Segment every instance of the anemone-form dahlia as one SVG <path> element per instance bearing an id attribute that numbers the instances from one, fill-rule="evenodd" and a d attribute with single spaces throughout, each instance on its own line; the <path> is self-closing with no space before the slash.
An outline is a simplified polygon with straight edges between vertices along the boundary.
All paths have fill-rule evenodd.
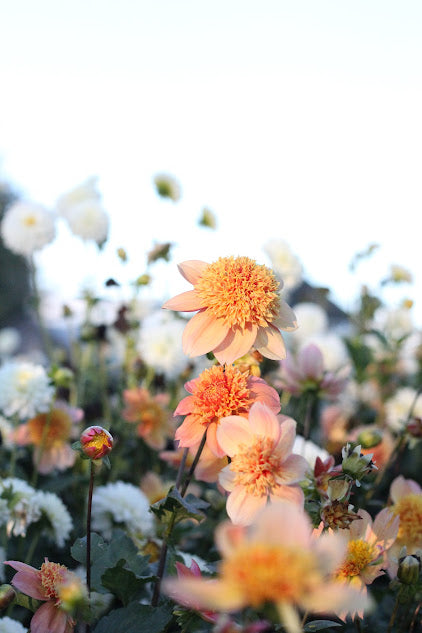
<path id="1" fill-rule="evenodd" d="M 183 349 L 188 356 L 194 357 L 212 351 L 220 363 L 230 364 L 247 353 L 253 345 L 265 357 L 279 361 L 287 356 L 280 330 L 291 331 L 297 328 L 295 316 L 288 304 L 279 297 L 278 290 L 280 285 L 271 270 L 247 257 L 223 257 L 211 264 L 196 260 L 186 261 L 179 265 L 180 273 L 194 286 L 193 290 L 178 295 L 165 303 L 162 308 L 180 311 L 199 311 L 188 323 L 183 334 Z"/>

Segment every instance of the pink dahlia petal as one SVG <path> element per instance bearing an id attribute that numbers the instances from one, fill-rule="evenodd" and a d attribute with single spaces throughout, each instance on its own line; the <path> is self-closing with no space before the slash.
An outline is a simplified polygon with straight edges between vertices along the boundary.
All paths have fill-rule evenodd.
<path id="1" fill-rule="evenodd" d="M 397 503 L 403 496 L 413 493 L 419 494 L 422 490 L 418 483 L 411 479 L 406 479 L 400 474 L 392 483 L 390 489 L 390 495 L 393 503 Z"/>
<path id="2" fill-rule="evenodd" d="M 259 327 L 256 339 L 255 346 L 261 354 L 267 358 L 274 360 L 282 360 L 287 356 L 285 345 L 280 331 L 269 323 L 268 327 Z"/>
<path id="3" fill-rule="evenodd" d="M 281 485 L 276 488 L 274 488 L 272 494 L 270 495 L 272 501 L 276 501 L 280 499 L 294 503 L 301 507 L 305 506 L 304 505 L 304 494 L 300 486 L 294 485 Z"/>
<path id="4" fill-rule="evenodd" d="M 251 398 L 264 402 L 271 410 L 275 414 L 279 413 L 281 406 L 279 393 L 261 378 L 253 376 L 248 377 L 248 386 L 250 390 L 250 394 Z"/>
<path id="5" fill-rule="evenodd" d="M 233 522 L 238 525 L 250 525 L 258 512 L 267 505 L 267 496 L 259 496 L 251 495 L 246 492 L 244 487 L 238 486 L 231 492 L 227 500 L 226 509 L 228 515 Z"/>
<path id="6" fill-rule="evenodd" d="M 236 327 L 230 329 L 227 335 L 213 350 L 214 355 L 221 364 L 230 364 L 248 353 L 252 346 L 254 345 L 258 329 L 258 326 L 247 323 L 244 328 Z"/>
<path id="7" fill-rule="evenodd" d="M 252 443 L 254 435 L 248 420 L 240 416 L 228 416 L 221 419 L 217 427 L 217 439 L 220 446 L 225 452 L 225 453 L 231 457 L 237 453 L 240 444 L 244 444 L 248 445 Z"/>
<path id="8" fill-rule="evenodd" d="M 288 484 L 297 483 L 303 480 L 306 472 L 309 468 L 308 462 L 300 455 L 293 454 L 283 461 L 280 471 L 280 473 L 277 477 L 278 482 L 282 484 Z"/>
<path id="9" fill-rule="evenodd" d="M 40 580 L 39 571 L 32 567 L 24 563 L 17 561 L 5 561 L 5 564 L 9 565 L 19 572 L 13 577 L 11 582 L 21 592 L 35 599 L 42 600 L 46 600 L 46 595 Z"/>
<path id="10" fill-rule="evenodd" d="M 295 504 L 283 500 L 279 498 L 275 498 L 273 503 L 267 506 L 264 511 L 259 514 L 254 523 L 253 529 L 254 539 L 263 542 L 274 544 L 286 545 L 286 547 L 293 546 L 308 548 L 311 541 L 312 526 L 307 514 Z"/>
<path id="11" fill-rule="evenodd" d="M 276 319 L 272 322 L 274 326 L 284 331 L 292 331 L 296 330 L 298 326 L 296 316 L 292 309 L 285 301 L 281 299 L 280 302 L 279 314 Z"/>
<path id="12" fill-rule="evenodd" d="M 292 418 L 286 417 L 281 424 L 281 430 L 280 439 L 277 446 L 276 450 L 282 462 L 292 453 L 292 451 L 296 435 L 296 422 Z"/>
<path id="13" fill-rule="evenodd" d="M 349 528 L 350 540 L 356 540 L 364 538 L 368 527 L 372 529 L 372 521 L 371 517 L 368 512 L 362 509 L 358 509 L 358 514 L 361 518 L 356 520 L 352 522 Z"/>
<path id="14" fill-rule="evenodd" d="M 179 294 L 165 302 L 161 308 L 172 310 L 184 312 L 188 312 L 200 310 L 203 307 L 200 299 L 195 290 L 191 290 Z"/>
<path id="15" fill-rule="evenodd" d="M 243 543 L 247 535 L 248 530 L 245 526 L 235 525 L 229 521 L 225 521 L 217 526 L 215 534 L 215 542 L 218 549 L 223 555 L 225 557 L 229 557 L 236 548 Z"/>
<path id="16" fill-rule="evenodd" d="M 249 413 L 249 425 L 254 435 L 261 436 L 272 439 L 276 445 L 280 438 L 281 432 L 280 421 L 272 411 L 264 404 L 258 401 L 251 406 Z"/>
<path id="17" fill-rule="evenodd" d="M 200 277 L 205 269 L 209 264 L 205 262 L 198 260 L 188 260 L 178 265 L 179 271 L 186 280 L 192 284 L 195 285 L 198 281 Z"/>
<path id="18" fill-rule="evenodd" d="M 65 633 L 68 619 L 66 614 L 54 605 L 54 601 L 50 600 L 42 605 L 35 613 L 31 620 L 31 624 L 30 629 L 31 633 Z"/>
<path id="19" fill-rule="evenodd" d="M 201 441 L 205 428 L 201 423 L 199 417 L 194 415 L 188 415 L 180 427 L 176 430 L 175 439 L 179 441 L 180 447 L 184 448 L 196 445 Z"/>
<path id="20" fill-rule="evenodd" d="M 373 526 L 374 531 L 377 537 L 377 540 L 383 542 L 383 548 L 388 549 L 393 543 L 397 536 L 400 521 L 400 517 L 393 514 L 388 508 L 385 508 L 379 512 L 375 518 Z"/>
<path id="21" fill-rule="evenodd" d="M 192 396 L 187 396 L 181 400 L 177 406 L 175 411 L 174 412 L 174 416 L 181 415 L 186 415 L 192 413 L 193 407 L 195 400 L 196 399 Z"/>
<path id="22" fill-rule="evenodd" d="M 323 357 L 319 348 L 314 344 L 309 344 L 298 353 L 298 361 L 304 375 L 309 378 L 318 379 L 322 378 L 324 367 Z"/>
<path id="23" fill-rule="evenodd" d="M 210 351 L 220 343 L 226 336 L 228 329 L 221 319 L 216 319 L 207 309 L 199 312 L 194 316 L 190 320 L 185 327 L 182 338 L 183 349 L 186 354 L 191 357 L 201 355 Z"/>
<path id="24" fill-rule="evenodd" d="M 325 574 L 331 574 L 337 570 L 344 561 L 347 551 L 347 547 L 349 540 L 347 535 L 346 535 L 339 532 L 347 532 L 347 530 L 340 530 L 335 533 L 321 533 L 317 536 L 314 537 L 314 541 L 313 548 L 319 560 L 319 565 Z"/>

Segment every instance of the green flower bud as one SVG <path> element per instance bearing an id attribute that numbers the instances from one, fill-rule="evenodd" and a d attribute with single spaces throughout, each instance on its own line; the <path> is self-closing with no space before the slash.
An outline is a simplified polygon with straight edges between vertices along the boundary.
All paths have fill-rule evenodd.
<path id="1" fill-rule="evenodd" d="M 383 436 L 382 431 L 378 429 L 368 429 L 362 431 L 359 435 L 357 440 L 364 449 L 372 448 L 378 445 L 382 442 Z"/>
<path id="2" fill-rule="evenodd" d="M 408 585 L 415 585 L 418 581 L 421 568 L 421 561 L 417 556 L 413 555 L 408 555 L 401 559 L 400 558 L 397 574 L 397 576 L 402 583 Z"/>

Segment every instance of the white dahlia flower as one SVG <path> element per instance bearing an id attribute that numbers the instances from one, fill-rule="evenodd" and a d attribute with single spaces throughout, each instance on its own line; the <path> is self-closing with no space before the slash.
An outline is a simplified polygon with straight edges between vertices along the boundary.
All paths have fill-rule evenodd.
<path id="1" fill-rule="evenodd" d="M 141 326 L 137 349 L 143 361 L 154 369 L 158 373 L 164 374 L 168 379 L 172 379 L 178 376 L 186 367 L 189 363 L 188 357 L 183 353 L 182 346 L 182 335 L 186 325 L 185 321 L 180 319 L 174 318 L 171 314 L 162 311 L 155 312 L 145 319 Z"/>
<path id="2" fill-rule="evenodd" d="M 109 218 L 101 203 L 97 200 L 92 199 L 88 199 L 70 208 L 66 217 L 70 228 L 73 233 L 84 240 L 91 240 L 99 244 L 103 243 L 107 238 L 109 226 Z"/>
<path id="3" fill-rule="evenodd" d="M 6 211 L 3 218 L 0 229 L 2 238 L 7 248 L 19 255 L 30 256 L 37 250 L 41 249 L 53 240 L 56 234 L 55 227 L 55 217 L 49 210 L 38 204 L 30 202 L 19 201 L 11 205 Z"/>
<path id="4" fill-rule="evenodd" d="M 50 384 L 48 376 L 43 366 L 23 361 L 7 361 L 0 369 L 0 411 L 7 417 L 17 416 L 20 420 L 33 417 L 37 414 L 48 411 L 52 403 L 54 395 L 54 387 Z"/>
<path id="5" fill-rule="evenodd" d="M 9 617 L 5 616 L 0 619 L 0 633 L 27 633 L 27 627 L 24 627 L 20 622 Z"/>
<path id="6" fill-rule="evenodd" d="M 57 212 L 63 217 L 67 219 L 73 208 L 79 204 L 88 201 L 100 201 L 101 196 L 97 188 L 98 177 L 93 176 L 74 188 L 59 197 L 56 204 Z"/>

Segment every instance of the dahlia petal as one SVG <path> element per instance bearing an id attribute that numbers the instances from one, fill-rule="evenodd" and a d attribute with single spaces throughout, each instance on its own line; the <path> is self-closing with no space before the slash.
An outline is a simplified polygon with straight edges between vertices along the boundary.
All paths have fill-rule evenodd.
<path id="1" fill-rule="evenodd" d="M 188 312 L 200 310 L 203 306 L 200 298 L 195 290 L 191 290 L 179 294 L 165 302 L 161 308 L 166 309 L 184 312 Z"/>
<path id="2" fill-rule="evenodd" d="M 254 435 L 248 420 L 240 416 L 226 416 L 228 417 L 221 418 L 217 427 L 217 440 L 220 447 L 231 457 L 237 453 L 240 444 L 250 445 L 253 441 Z"/>
<path id="3" fill-rule="evenodd" d="M 207 444 L 212 453 L 218 458 L 226 457 L 226 453 L 220 445 L 218 441 L 217 434 L 217 423 L 212 423 L 208 426 L 207 435 Z"/>
<path id="4" fill-rule="evenodd" d="M 244 541 L 248 531 L 246 527 L 234 524 L 229 521 L 225 521 L 217 526 L 215 534 L 215 542 L 218 549 L 223 555 L 223 557 L 229 557 L 232 552 Z"/>
<path id="5" fill-rule="evenodd" d="M 280 304 L 279 315 L 271 323 L 277 328 L 284 331 L 293 331 L 297 329 L 298 325 L 295 313 L 289 305 L 285 301 L 281 299 Z"/>
<path id="6" fill-rule="evenodd" d="M 315 589 L 311 592 L 304 594 L 301 600 L 301 604 L 305 609 L 315 613 L 334 613 L 362 611 L 367 609 L 371 603 L 370 598 L 363 592 L 349 585 L 336 582 L 326 582 L 320 587 Z"/>
<path id="7" fill-rule="evenodd" d="M 175 410 L 173 415 L 175 416 L 182 415 L 186 415 L 192 413 L 194 402 L 195 400 L 193 396 L 187 396 L 180 401 Z"/>
<path id="8" fill-rule="evenodd" d="M 421 488 L 417 482 L 411 479 L 405 479 L 402 475 L 397 476 L 391 484 L 390 491 L 390 495 L 393 503 L 397 503 L 402 497 L 411 493 L 415 493 L 418 494 L 422 492 Z"/>
<path id="9" fill-rule="evenodd" d="M 178 265 L 178 270 L 187 281 L 194 285 L 197 283 L 200 277 L 205 269 L 209 264 L 200 260 L 187 260 Z"/>
<path id="10" fill-rule="evenodd" d="M 375 518 L 373 526 L 374 531 L 377 536 L 378 541 L 382 541 L 385 549 L 388 549 L 396 539 L 400 521 L 400 517 L 393 514 L 388 508 L 385 508 L 379 512 Z"/>
<path id="11" fill-rule="evenodd" d="M 361 518 L 354 521 L 350 525 L 348 530 L 351 540 L 355 540 L 365 538 L 365 534 L 367 530 L 368 526 L 372 529 L 372 521 L 371 517 L 368 512 L 360 508 L 357 513 Z"/>
<path id="12" fill-rule="evenodd" d="M 5 561 L 5 564 L 9 565 L 19 572 L 11 580 L 13 586 L 23 593 L 35 599 L 42 600 L 46 600 L 46 595 L 39 576 L 39 570 L 19 561 Z"/>
<path id="13" fill-rule="evenodd" d="M 296 421 L 289 417 L 286 417 L 281 423 L 281 429 L 280 438 L 276 450 L 282 462 L 287 459 L 292 452 L 293 447 L 296 435 Z"/>
<path id="14" fill-rule="evenodd" d="M 349 541 L 348 535 L 342 533 L 348 530 L 340 530 L 334 533 L 323 533 L 315 538 L 313 548 L 319 560 L 319 568 L 326 574 L 330 574 L 336 571 L 340 566 L 344 560 L 347 552 L 347 545 Z"/>
<path id="15" fill-rule="evenodd" d="M 197 610 L 206 609 L 216 609 L 220 611 L 234 611 L 239 609 L 245 604 L 245 600 L 239 588 L 232 584 L 219 580 L 211 580 L 192 578 L 168 578 L 163 581 L 163 591 L 174 600 L 184 605 Z"/>
<path id="16" fill-rule="evenodd" d="M 184 384 L 184 387 L 187 392 L 191 394 L 195 391 L 196 386 L 199 380 L 200 379 L 196 378 L 189 381 Z"/>
<path id="17" fill-rule="evenodd" d="M 205 428 L 202 424 L 200 416 L 192 415 L 188 415 L 180 427 L 176 430 L 175 439 L 179 441 L 179 446 L 184 448 L 196 445 L 201 441 Z"/>
<path id="18" fill-rule="evenodd" d="M 235 473 L 230 469 L 230 465 L 228 465 L 222 469 L 219 474 L 218 479 L 219 483 L 225 490 L 230 492 L 234 489 L 235 485 L 234 483 L 235 479 Z"/>
<path id="19" fill-rule="evenodd" d="M 246 323 L 244 328 L 236 327 L 231 328 L 226 336 L 213 350 L 214 355 L 221 364 L 230 364 L 239 358 L 247 354 L 254 344 L 257 335 L 258 327 L 250 323 Z"/>
<path id="20" fill-rule="evenodd" d="M 260 353 L 267 358 L 274 360 L 283 360 L 287 354 L 284 342 L 280 331 L 269 323 L 268 327 L 262 327 L 258 328 L 257 338 L 256 336 L 255 346 Z"/>
<path id="21" fill-rule="evenodd" d="M 322 377 L 324 369 L 324 365 L 322 353 L 319 347 L 314 344 L 309 344 L 300 351 L 298 355 L 298 361 L 304 375 L 309 378 L 318 379 Z"/>
<path id="22" fill-rule="evenodd" d="M 309 465 L 306 459 L 299 455 L 293 454 L 283 461 L 277 479 L 278 483 L 287 484 L 297 483 L 303 480 L 309 468 Z"/>
<path id="23" fill-rule="evenodd" d="M 206 310 L 202 310 L 192 317 L 185 327 L 182 338 L 183 350 L 190 357 L 202 355 L 210 351 L 215 347 L 226 337 L 228 329 L 221 319 L 217 319 Z"/>
<path id="24" fill-rule="evenodd" d="M 267 504 L 267 496 L 257 496 L 247 493 L 244 487 L 240 486 L 236 486 L 230 494 L 227 500 L 226 509 L 228 515 L 233 522 L 238 525 L 250 525 L 258 512 Z"/>
<path id="25" fill-rule="evenodd" d="M 304 505 L 304 494 L 302 489 L 297 485 L 279 485 L 278 487 L 273 489 L 271 496 L 271 501 L 276 501 L 276 502 L 280 499 L 288 501 L 296 504 L 301 507 L 305 506 Z"/>
<path id="26" fill-rule="evenodd" d="M 287 632 L 288 633 L 302 633 L 303 629 L 299 616 L 294 606 L 287 602 L 280 602 L 276 604 L 276 605 L 280 620 Z"/>
<path id="27" fill-rule="evenodd" d="M 254 523 L 253 532 L 253 538 L 258 541 L 276 545 L 286 545 L 287 548 L 292 545 L 300 547 L 308 548 L 311 541 L 312 526 L 308 516 L 295 504 L 276 497 L 272 501 L 257 517 Z"/>
<path id="28" fill-rule="evenodd" d="M 54 605 L 54 601 L 50 600 L 38 608 L 31 620 L 31 628 L 30 626 L 31 633 L 56 633 L 65 633 L 68 618 L 64 611 L 62 611 Z"/>
<path id="29" fill-rule="evenodd" d="M 255 435 L 267 437 L 273 440 L 275 445 L 279 442 L 281 431 L 280 421 L 268 406 L 260 402 L 255 402 L 251 407 L 249 414 L 249 424 L 252 432 Z"/>
<path id="30" fill-rule="evenodd" d="M 280 397 L 277 391 L 261 378 L 253 376 L 248 377 L 248 386 L 250 390 L 250 397 L 256 400 L 263 402 L 266 406 L 270 408 L 273 413 L 276 414 L 280 411 L 281 406 Z"/>

